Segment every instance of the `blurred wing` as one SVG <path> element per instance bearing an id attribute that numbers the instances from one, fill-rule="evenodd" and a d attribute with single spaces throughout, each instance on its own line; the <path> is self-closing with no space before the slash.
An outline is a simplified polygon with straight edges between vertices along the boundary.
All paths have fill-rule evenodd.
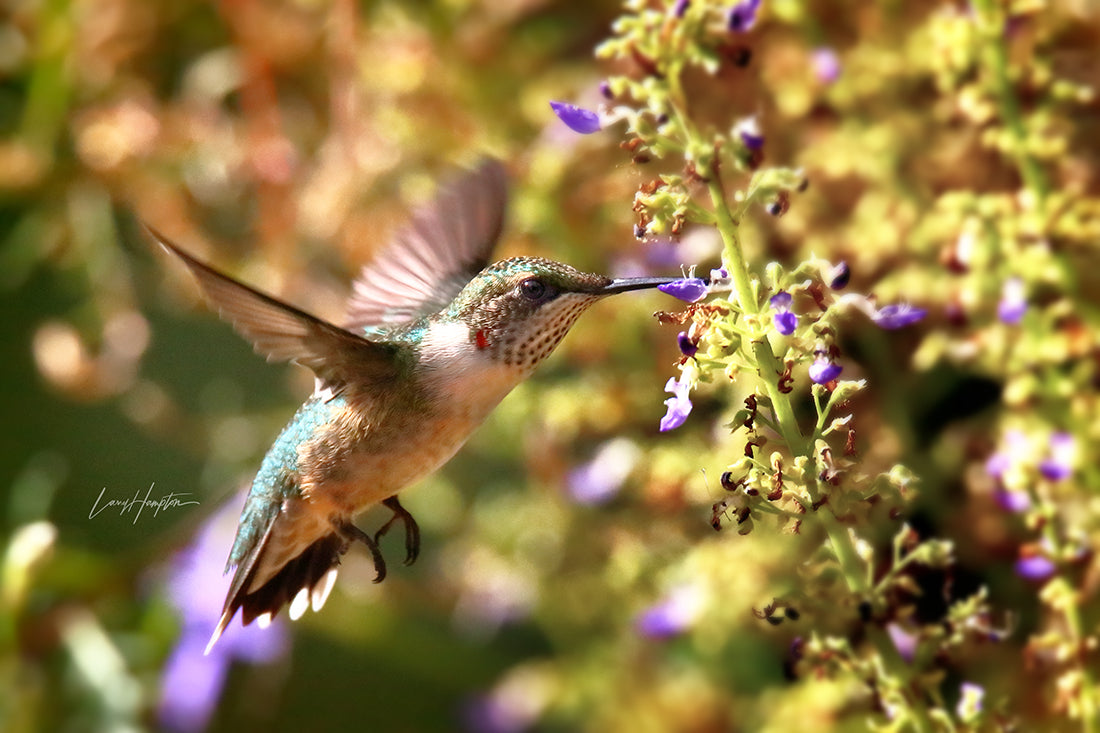
<path id="1" fill-rule="evenodd" d="M 443 187 L 433 202 L 416 211 L 411 221 L 386 245 L 375 259 L 363 268 L 349 300 L 346 327 L 355 332 L 401 324 L 438 311 L 447 305 L 472 278 L 488 264 L 490 253 L 501 232 L 507 196 L 505 171 L 499 161 L 487 160 L 476 169 L 461 176 Z"/>
<path id="2" fill-rule="evenodd" d="M 393 379 L 396 371 L 395 358 L 399 345 L 372 342 L 249 287 L 218 271 L 193 257 L 151 227 L 145 226 L 150 234 L 168 251 L 181 259 L 195 277 L 205 295 L 222 317 L 270 361 L 292 361 L 307 367 L 337 392 L 350 382 L 381 382 Z"/>

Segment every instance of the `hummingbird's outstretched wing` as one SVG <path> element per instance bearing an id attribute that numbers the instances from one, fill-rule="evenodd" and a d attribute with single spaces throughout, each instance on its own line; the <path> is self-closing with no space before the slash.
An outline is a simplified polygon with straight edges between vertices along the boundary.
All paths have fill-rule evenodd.
<path id="1" fill-rule="evenodd" d="M 336 392 L 353 380 L 357 383 L 384 383 L 395 378 L 400 345 L 370 341 L 243 284 L 196 259 L 156 230 L 146 225 L 146 229 L 166 250 L 181 259 L 195 277 L 207 298 L 227 321 L 263 355 L 270 361 L 292 361 L 307 367 Z"/>
<path id="2" fill-rule="evenodd" d="M 507 198 L 506 174 L 500 162 L 489 158 L 473 171 L 465 173 L 441 188 L 434 201 L 415 212 L 412 218 L 362 271 L 353 285 L 354 290 L 349 300 L 346 327 L 356 333 L 399 325 L 439 311 L 452 301 L 466 284 L 489 263 L 489 256 L 501 232 Z"/>

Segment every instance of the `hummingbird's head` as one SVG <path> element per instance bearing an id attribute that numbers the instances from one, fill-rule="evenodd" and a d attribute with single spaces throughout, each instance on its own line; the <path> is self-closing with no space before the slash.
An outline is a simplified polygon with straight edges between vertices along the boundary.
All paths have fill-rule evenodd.
<path id="1" fill-rule="evenodd" d="M 531 370 L 551 353 L 581 314 L 596 301 L 618 292 L 655 287 L 670 280 L 662 278 L 613 279 L 602 275 L 582 272 L 568 265 L 543 258 L 517 257 L 490 265 L 471 280 L 452 303 L 447 313 L 448 318 L 461 321 L 469 325 L 472 342 L 480 349 L 486 349 L 497 360 L 526 371 Z"/>

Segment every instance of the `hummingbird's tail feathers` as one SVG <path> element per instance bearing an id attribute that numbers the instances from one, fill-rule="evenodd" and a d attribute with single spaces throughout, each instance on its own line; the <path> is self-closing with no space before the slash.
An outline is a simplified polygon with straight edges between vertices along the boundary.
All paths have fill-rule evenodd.
<path id="1" fill-rule="evenodd" d="M 204 653 L 209 652 L 239 609 L 241 613 L 242 625 L 248 626 L 254 619 L 264 629 L 286 604 L 290 604 L 289 615 L 292 620 L 298 620 L 310 606 L 315 612 L 322 608 L 334 585 L 341 556 L 347 551 L 350 542 L 334 532 L 316 541 L 287 563 L 263 585 L 248 591 L 259 563 L 255 562 L 263 552 L 266 544 L 266 536 L 250 562 L 240 567 L 231 587 L 220 620 Z"/>

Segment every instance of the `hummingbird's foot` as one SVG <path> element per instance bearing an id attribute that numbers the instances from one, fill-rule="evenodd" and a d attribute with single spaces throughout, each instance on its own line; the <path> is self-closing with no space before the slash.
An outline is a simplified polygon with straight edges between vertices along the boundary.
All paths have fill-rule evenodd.
<path id="1" fill-rule="evenodd" d="M 375 533 L 374 540 L 376 544 L 381 536 L 386 533 L 394 522 L 400 519 L 405 527 L 405 537 L 406 557 L 404 562 L 406 566 L 413 564 L 418 557 L 420 546 L 420 531 L 417 523 L 410 513 L 401 505 L 396 495 L 385 499 L 382 503 L 393 511 L 393 516 Z"/>
<path id="2" fill-rule="evenodd" d="M 337 533 L 348 542 L 361 541 L 370 551 L 376 571 L 376 576 L 372 582 L 379 583 L 386 577 L 386 564 L 375 539 L 349 521 L 334 524 Z"/>

